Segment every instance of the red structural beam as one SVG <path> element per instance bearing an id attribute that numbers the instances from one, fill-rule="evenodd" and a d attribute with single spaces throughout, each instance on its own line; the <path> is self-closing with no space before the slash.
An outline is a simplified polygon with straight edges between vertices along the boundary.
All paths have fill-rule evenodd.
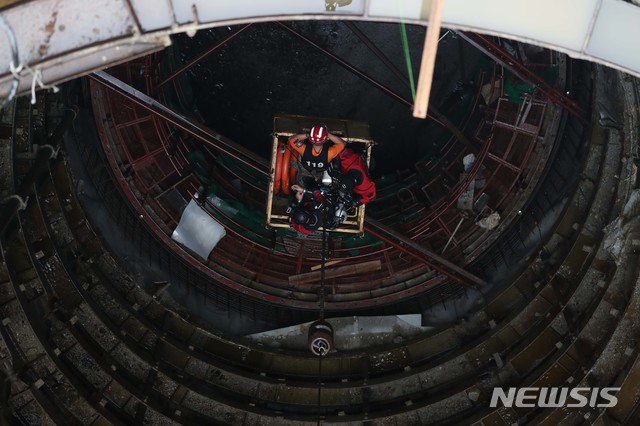
<path id="1" fill-rule="evenodd" d="M 459 31 L 460 36 L 491 58 L 502 65 L 514 74 L 524 81 L 533 85 L 550 99 L 554 103 L 558 104 L 574 116 L 586 123 L 587 121 L 584 117 L 584 112 L 576 103 L 557 88 L 547 82 L 535 73 L 529 69 L 520 61 L 505 51 L 502 47 L 495 43 L 489 38 L 481 34 Z"/>
<path id="2" fill-rule="evenodd" d="M 367 74 L 341 58 L 330 52 L 308 38 L 283 23 L 277 22 L 281 27 L 291 34 L 295 36 L 321 52 L 329 58 L 357 76 L 390 96 L 399 102 L 404 104 L 413 109 L 414 104 Z M 473 152 L 477 151 L 477 145 L 460 130 L 438 110 L 431 105 L 429 108 L 429 118 L 451 132 L 455 138 L 462 142 Z M 381 52 L 376 52 L 374 48 L 374 53 L 380 57 Z M 372 48 L 370 44 L 365 43 L 368 47 Z"/>
<path id="3" fill-rule="evenodd" d="M 233 39 L 246 29 L 251 26 L 251 23 L 244 25 L 208 49 L 204 51 L 177 70 L 171 74 L 156 86 L 156 89 L 158 89 L 168 82 L 172 80 L 176 77 L 181 74 L 192 66 L 199 62 L 213 52 Z"/>
<path id="4" fill-rule="evenodd" d="M 261 157 L 237 143 L 201 125 L 197 124 L 154 99 L 104 71 L 99 71 L 89 74 L 91 78 L 119 94 L 127 98 L 149 111 L 188 133 L 204 143 L 223 153 L 232 157 L 247 166 L 265 175 L 269 174 L 269 168 L 267 160 Z"/>

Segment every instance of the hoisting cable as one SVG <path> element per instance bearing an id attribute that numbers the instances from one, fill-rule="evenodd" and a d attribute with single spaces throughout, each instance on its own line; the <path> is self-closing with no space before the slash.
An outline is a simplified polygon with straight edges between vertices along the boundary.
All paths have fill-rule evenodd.
<path id="1" fill-rule="evenodd" d="M 327 258 L 326 253 L 326 244 L 327 236 L 326 225 L 328 216 L 327 212 L 327 208 L 326 203 L 323 207 L 323 218 L 322 237 L 321 260 L 320 278 L 319 311 L 319 319 L 324 321 L 324 308 L 325 286 L 325 266 Z"/>
<path id="2" fill-rule="evenodd" d="M 321 257 L 320 280 L 319 305 L 319 320 L 324 320 L 324 308 L 325 286 L 325 266 L 327 258 L 327 235 L 326 226 L 328 219 L 327 205 L 325 203 L 323 207 L 323 217 L 322 236 Z M 318 350 L 319 354 L 318 359 L 319 359 L 318 370 L 318 399 L 317 406 L 318 412 L 317 425 L 321 425 L 321 401 L 322 379 L 322 359 L 325 354 L 325 347 L 319 347 Z"/>
<path id="3" fill-rule="evenodd" d="M 320 349 L 320 356 L 318 357 L 319 361 L 318 370 L 318 397 L 317 408 L 318 412 L 317 425 L 319 426 L 321 423 L 321 400 L 322 378 L 322 359 L 324 355 L 324 349 Z"/>

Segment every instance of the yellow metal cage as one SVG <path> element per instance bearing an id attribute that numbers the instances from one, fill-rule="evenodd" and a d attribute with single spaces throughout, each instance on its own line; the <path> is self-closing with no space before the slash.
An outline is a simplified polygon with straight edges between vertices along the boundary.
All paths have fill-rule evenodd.
<path id="1" fill-rule="evenodd" d="M 290 136 L 300 133 L 307 133 L 313 125 L 321 123 L 327 125 L 331 133 L 339 136 L 344 139 L 348 147 L 357 144 L 364 144 L 364 150 L 367 167 L 370 163 L 373 141 L 371 137 L 368 123 L 360 121 L 285 114 L 274 115 L 269 185 L 267 193 L 267 225 L 271 227 L 289 227 L 289 217 L 286 211 L 291 196 L 280 193 L 274 194 L 274 186 L 278 146 L 281 142 L 286 145 Z M 363 233 L 366 206 L 362 205 L 349 214 L 347 218 L 340 227 L 327 231 L 349 233 Z"/>

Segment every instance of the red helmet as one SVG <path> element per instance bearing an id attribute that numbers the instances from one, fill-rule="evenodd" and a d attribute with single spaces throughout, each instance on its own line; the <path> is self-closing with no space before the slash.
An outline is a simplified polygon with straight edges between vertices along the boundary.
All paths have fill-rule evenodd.
<path id="1" fill-rule="evenodd" d="M 308 135 L 309 139 L 312 144 L 323 144 L 327 140 L 328 136 L 328 128 L 324 125 L 314 125 L 311 129 Z"/>

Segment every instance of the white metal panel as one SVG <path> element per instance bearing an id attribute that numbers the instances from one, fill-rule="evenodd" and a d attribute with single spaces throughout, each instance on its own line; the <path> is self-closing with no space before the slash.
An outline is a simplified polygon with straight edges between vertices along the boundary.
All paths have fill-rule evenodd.
<path id="1" fill-rule="evenodd" d="M 604 0 L 594 26 L 591 38 L 585 53 L 589 55 L 621 66 L 629 70 L 640 71 L 640 18 L 638 14 L 639 7 L 617 0 Z"/>
<path id="2" fill-rule="evenodd" d="M 104 45 L 97 48 L 87 48 L 62 57 L 53 58 L 41 63 L 43 80 L 49 82 L 56 82 L 63 81 L 89 73 L 95 70 L 104 68 L 110 65 L 128 61 L 134 58 L 152 53 L 169 45 L 169 40 L 166 36 L 163 43 L 155 39 L 149 43 L 142 41 L 134 44 L 123 42 Z M 29 91 L 32 82 L 30 75 L 25 75 L 19 86 L 19 92 Z M 7 87 L 0 83 L 0 96 Z"/>
<path id="3" fill-rule="evenodd" d="M 428 9 L 430 5 L 430 0 L 398 0 L 394 1 L 382 0 L 371 0 L 369 7 L 369 16 L 374 17 L 379 17 L 392 18 L 396 19 L 401 18 L 409 20 L 419 20 L 423 14 L 428 14 Z"/>
<path id="4" fill-rule="evenodd" d="M 225 227 L 204 211 L 202 207 L 192 199 L 188 204 L 182 214 L 179 222 L 172 234 L 171 238 L 187 247 L 196 253 L 204 259 L 207 259 L 209 255 L 220 239 L 226 235 Z"/>
<path id="5" fill-rule="evenodd" d="M 521 40 L 528 40 L 537 44 L 552 45 L 566 50 L 581 51 L 599 0 L 492 0 L 484 1 L 462 0 L 445 0 L 442 20 L 444 26 L 464 27 L 471 28 L 484 32 L 510 34 Z"/>
<path id="6" fill-rule="evenodd" d="M 122 0 L 64 0 L 40 0 L 23 4 L 4 12 L 4 16 L 13 29 L 17 40 L 21 62 L 25 64 L 33 64 L 49 57 L 60 55 L 83 46 L 94 45 L 125 36 L 131 32 L 131 20 L 128 13 L 122 6 Z M 3 33 L 0 37 L 0 75 L 6 70 L 12 54 L 5 41 L 6 37 Z"/>
<path id="7" fill-rule="evenodd" d="M 200 22 L 224 21 L 242 19 L 251 19 L 292 15 L 347 14 L 364 15 L 364 0 L 339 0 L 326 2 L 322 0 L 272 0 L 268 1 L 244 0 L 237 0 L 221 2 L 208 0 L 172 0 L 176 20 L 180 25 L 194 21 L 194 7 Z M 329 3 L 335 5 L 335 10 L 331 11 L 326 10 Z M 138 4 L 143 0 L 137 0 Z"/>
<path id="8" fill-rule="evenodd" d="M 171 11 L 166 0 L 156 0 L 152 1 L 146 0 L 129 0 L 140 24 L 142 30 L 145 32 L 155 31 L 172 27 L 173 21 L 171 15 Z M 212 0 L 210 3 L 214 3 Z"/>
<path id="9" fill-rule="evenodd" d="M 13 28 L 19 45 L 21 62 L 43 70 L 45 84 L 77 76 L 79 72 L 87 72 L 86 66 L 103 67 L 126 58 L 126 52 L 105 56 L 100 50 L 113 48 L 113 42 L 146 43 L 163 46 L 173 32 L 192 32 L 196 29 L 226 24 L 231 21 L 236 23 L 284 19 L 361 19 L 387 21 L 403 20 L 425 25 L 431 0 L 233 0 L 229 1 L 205 0 L 34 0 L 1 11 Z M 560 50 L 572 56 L 596 61 L 640 76 L 640 7 L 617 0 L 445 0 L 443 14 L 443 27 L 488 33 Z M 6 36 L 0 34 L 0 98 L 6 96 L 12 78 L 9 72 L 10 50 Z M 144 37 L 135 34 L 136 20 L 129 12 L 128 3 L 136 14 Z M 67 57 L 75 59 L 76 68 L 61 65 Z M 55 65 L 59 70 L 48 74 L 46 68 Z M 130 53 L 133 57 L 142 51 L 133 48 Z M 86 60 L 77 61 L 78 53 Z M 51 80 L 53 73 L 60 79 Z"/>

